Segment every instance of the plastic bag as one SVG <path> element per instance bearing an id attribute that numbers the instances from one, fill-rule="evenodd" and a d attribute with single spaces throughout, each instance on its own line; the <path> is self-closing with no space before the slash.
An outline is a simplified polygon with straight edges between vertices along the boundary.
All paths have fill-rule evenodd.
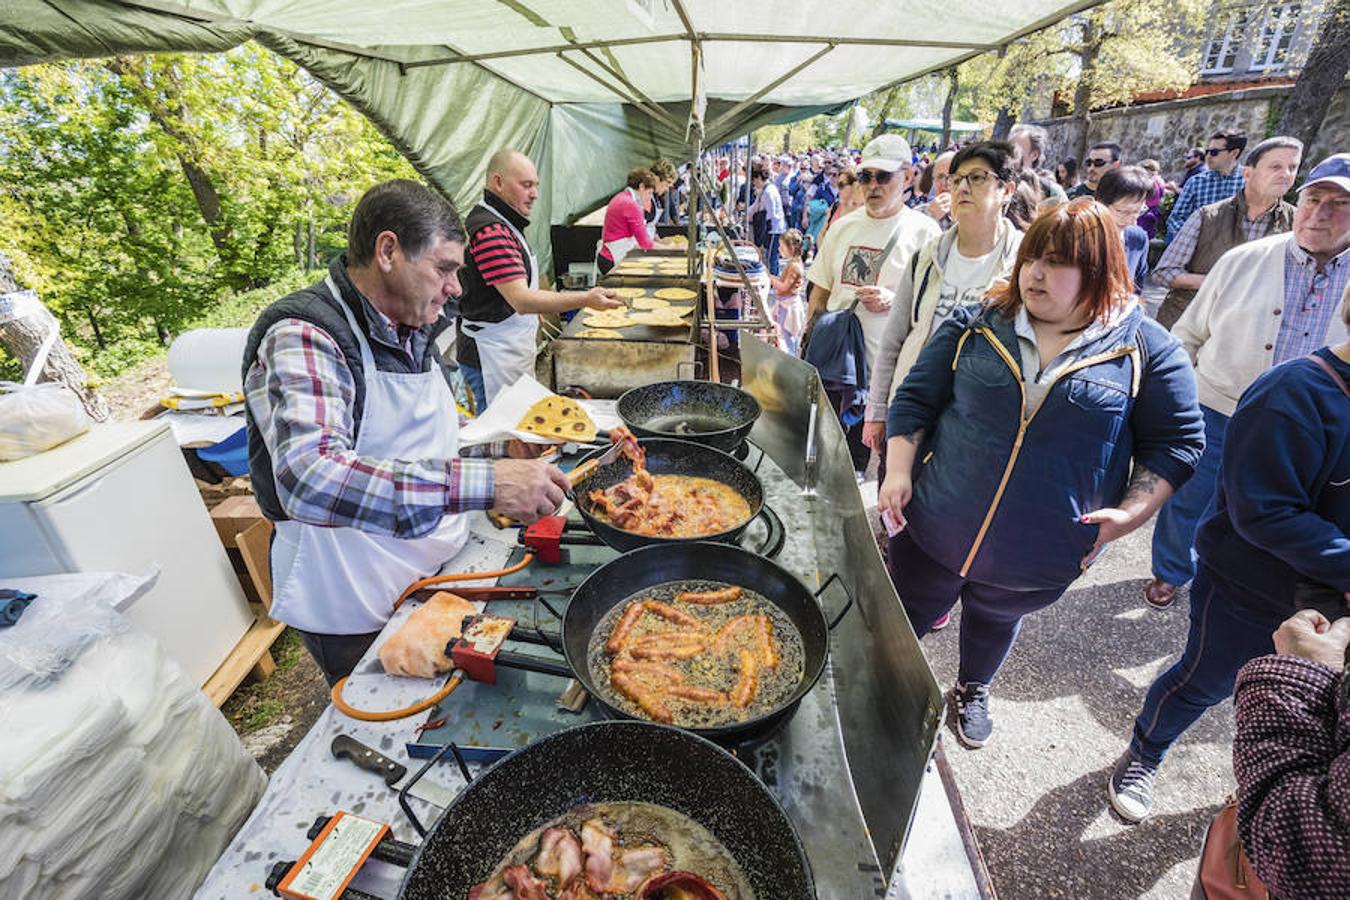
<path id="1" fill-rule="evenodd" d="M 0 382 L 0 461 L 13 461 L 47 450 L 89 430 L 92 422 L 79 398 L 69 388 L 54 382 L 36 384 L 48 356 L 57 339 L 59 332 L 54 319 L 52 329 L 35 355 L 23 383 Z M 26 291 L 5 296 L 7 318 L 17 318 L 31 313 L 32 309 L 38 306 L 35 293 Z"/>

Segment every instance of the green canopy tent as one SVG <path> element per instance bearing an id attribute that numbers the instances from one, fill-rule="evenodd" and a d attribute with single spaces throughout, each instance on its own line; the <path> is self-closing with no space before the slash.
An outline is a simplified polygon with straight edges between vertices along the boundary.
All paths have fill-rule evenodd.
<path id="1" fill-rule="evenodd" d="M 188 0 L 5 0 L 0 11 L 0 65 L 13 66 L 68 58 L 176 51 L 221 52 L 251 39 L 297 63 L 371 119 L 422 174 L 465 210 L 479 195 L 491 152 L 512 145 L 536 160 L 544 186 L 530 230 L 531 245 L 547 251 L 549 226 L 598 205 L 619 188 L 629 167 L 662 156 L 680 160 L 760 126 L 836 109 L 872 91 L 937 71 L 1016 40 L 1102 0 L 1017 0 L 991 5 L 985 0 L 807 0 L 731 3 L 720 0 Z M 912 736 L 932 730 L 926 689 L 899 690 L 876 706 L 855 673 L 836 671 L 838 695 L 858 699 L 838 706 L 848 757 L 888 761 L 866 766 L 865 783 L 854 781 L 877 860 L 892 866 L 905 839 L 930 744 Z M 852 745 L 867 733 L 885 744 Z M 887 668 L 905 668 L 878 647 Z"/>
<path id="2" fill-rule="evenodd" d="M 548 227 L 607 200 L 633 165 L 662 156 L 679 160 L 754 128 L 831 111 L 880 87 L 922 76 L 1016 39 L 1101 0 L 1018 0 L 992 8 L 981 0 L 910 0 L 886 5 L 860 0 L 730 4 L 711 0 L 191 0 L 7 0 L 0 25 L 0 65 L 13 66 L 64 58 L 175 51 L 219 52 L 253 39 L 302 66 L 372 120 L 427 179 L 464 209 L 478 197 L 492 150 L 512 145 L 536 160 L 544 185 L 529 236 L 534 247 L 548 248 Z"/>

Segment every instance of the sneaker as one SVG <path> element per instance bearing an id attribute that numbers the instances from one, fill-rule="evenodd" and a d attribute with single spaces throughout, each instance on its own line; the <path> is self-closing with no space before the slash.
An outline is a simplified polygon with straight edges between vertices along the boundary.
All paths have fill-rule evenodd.
<path id="1" fill-rule="evenodd" d="M 939 631 L 945 629 L 950 623 L 951 618 L 950 613 L 945 613 L 930 625 L 930 631 Z"/>
<path id="2" fill-rule="evenodd" d="M 954 708 L 957 734 L 962 744 L 971 749 L 976 749 L 985 745 L 992 733 L 993 725 L 988 709 L 989 685 L 972 682 L 964 685 L 958 683 L 952 694 L 952 704 Z"/>
<path id="3" fill-rule="evenodd" d="M 1174 601 L 1178 586 L 1155 577 L 1145 586 L 1144 595 L 1147 604 L 1153 608 L 1159 610 L 1168 608 Z"/>
<path id="4" fill-rule="evenodd" d="M 1153 805 L 1153 787 L 1157 772 L 1157 767 L 1134 759 L 1127 751 L 1120 759 L 1113 770 L 1108 787 L 1108 798 L 1113 809 L 1128 823 L 1137 824 L 1149 816 Z"/>

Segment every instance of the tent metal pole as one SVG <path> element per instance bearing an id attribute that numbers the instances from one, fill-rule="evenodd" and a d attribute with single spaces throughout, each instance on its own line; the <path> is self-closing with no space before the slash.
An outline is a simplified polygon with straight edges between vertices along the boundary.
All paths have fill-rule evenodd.
<path id="1" fill-rule="evenodd" d="M 693 43 L 697 43 L 698 39 L 690 17 L 687 12 L 684 5 L 683 0 L 672 0 L 672 3 L 685 29 L 686 37 Z M 701 58 L 701 47 L 699 53 Z"/>
<path id="2" fill-rule="evenodd" d="M 829 44 L 857 46 L 904 47 L 969 50 L 974 49 L 985 51 L 997 49 L 998 44 L 966 42 L 939 41 L 923 39 L 877 38 L 830 36 L 709 32 L 700 34 L 699 38 L 706 41 L 719 42 Z"/>
<path id="3" fill-rule="evenodd" d="M 622 72 L 615 69 L 587 48 L 578 48 L 582 54 L 592 61 L 604 71 L 617 80 L 625 87 L 654 114 L 659 113 L 659 117 L 673 128 L 678 129 L 681 125 L 674 117 L 667 113 L 649 97 L 635 86 L 631 82 Z"/>
<path id="4" fill-rule="evenodd" d="M 661 111 L 650 109 L 640 101 L 626 93 L 575 61 L 566 56 L 561 52 L 557 52 L 557 57 L 580 72 L 598 83 L 627 103 L 639 110 L 652 119 L 659 125 L 669 128 L 673 126 L 667 123 L 668 115 Z"/>
<path id="5" fill-rule="evenodd" d="M 570 43 L 464 55 L 455 57 L 430 59 L 411 61 L 406 64 L 408 68 L 416 68 L 467 62 L 474 62 L 552 54 L 567 50 L 606 48 L 688 40 L 687 36 L 679 33 L 605 40 L 577 41 Z"/>
<path id="6" fill-rule="evenodd" d="M 691 95 L 689 118 L 687 129 L 690 151 L 690 167 L 688 173 L 690 187 L 687 211 L 688 223 L 688 272 L 697 272 L 695 264 L 698 254 L 697 248 L 699 228 L 699 193 L 696 188 L 698 176 L 701 170 L 701 159 L 703 148 L 703 123 L 697 108 L 702 49 L 698 41 L 692 41 L 690 46 L 691 52 Z M 677 10 L 687 22 L 680 0 L 675 0 Z"/>
<path id="7" fill-rule="evenodd" d="M 767 94 L 834 50 L 836 45 L 829 44 L 810 57 L 747 98 L 723 113 L 712 123 L 708 127 L 708 132 L 715 132 L 731 122 L 740 112 L 756 103 Z"/>

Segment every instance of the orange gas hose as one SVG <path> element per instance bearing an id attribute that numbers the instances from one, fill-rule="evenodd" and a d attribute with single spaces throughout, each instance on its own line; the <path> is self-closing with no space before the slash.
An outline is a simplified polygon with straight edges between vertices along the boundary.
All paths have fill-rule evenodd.
<path id="1" fill-rule="evenodd" d="M 393 721 L 417 714 L 434 706 L 454 692 L 463 680 L 457 671 L 435 694 L 405 708 L 386 711 L 371 711 L 359 709 L 348 704 L 342 697 L 342 690 L 348 678 L 343 678 L 333 685 L 330 693 L 333 704 L 342 713 L 352 718 L 364 721 Z M 520 562 L 500 570 L 462 573 L 434 576 L 416 581 L 409 585 L 396 600 L 393 608 L 398 609 L 414 592 L 433 585 L 500 577 L 520 571 L 529 565 L 534 559 L 533 553 L 526 553 Z"/>

